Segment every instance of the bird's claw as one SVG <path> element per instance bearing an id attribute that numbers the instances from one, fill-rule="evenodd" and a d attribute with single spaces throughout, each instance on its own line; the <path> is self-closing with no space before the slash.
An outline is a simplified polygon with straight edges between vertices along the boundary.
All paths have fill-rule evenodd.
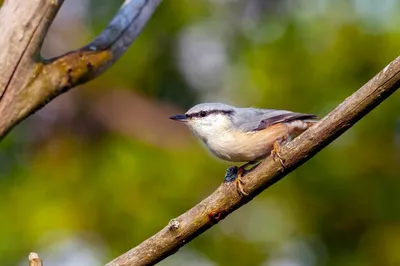
<path id="1" fill-rule="evenodd" d="M 273 150 L 272 148 L 271 154 L 273 159 L 276 160 L 278 159 L 283 168 L 286 168 L 284 161 L 284 159 L 280 154 L 280 145 L 278 141 L 275 141 L 273 145 Z"/>
<path id="2" fill-rule="evenodd" d="M 238 192 L 240 193 L 238 194 L 241 194 L 245 196 L 248 196 L 248 193 L 245 192 L 242 185 L 244 185 L 245 184 L 243 180 L 241 179 L 239 175 L 238 175 L 235 180 L 236 187 Z"/>

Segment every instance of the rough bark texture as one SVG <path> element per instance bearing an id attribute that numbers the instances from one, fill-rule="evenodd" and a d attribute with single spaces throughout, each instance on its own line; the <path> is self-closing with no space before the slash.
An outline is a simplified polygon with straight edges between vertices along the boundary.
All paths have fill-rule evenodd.
<path id="1" fill-rule="evenodd" d="M 395 91 L 400 85 L 400 57 L 398 57 L 361 88 L 342 103 L 319 122 L 282 148 L 280 153 L 285 160 L 285 169 L 283 169 L 279 161 L 274 161 L 270 156 L 254 169 L 250 171 L 242 178 L 245 183 L 244 188 L 249 195 L 245 197 L 239 195 L 233 182 L 229 183 L 224 183 L 210 196 L 185 213 L 173 220 L 163 229 L 136 247 L 106 265 L 109 266 L 127 266 L 152 265 L 174 253 L 181 247 L 220 221 L 234 211 L 251 200 L 261 192 L 301 165 L 347 130 Z"/>
<path id="2" fill-rule="evenodd" d="M 99 75 L 118 59 L 136 38 L 161 1 L 162 0 L 126 0 L 107 28 L 89 44 L 82 48 L 53 59 L 46 60 L 41 58 L 39 53 L 45 36 L 51 23 L 64 1 L 60 0 L 9 0 L 4 2 L 0 12 L 0 31 L 2 35 L 0 43 L 0 93 L 0 139 L 4 137 L 13 127 L 29 115 L 42 107 L 52 99 L 62 93 Z"/>

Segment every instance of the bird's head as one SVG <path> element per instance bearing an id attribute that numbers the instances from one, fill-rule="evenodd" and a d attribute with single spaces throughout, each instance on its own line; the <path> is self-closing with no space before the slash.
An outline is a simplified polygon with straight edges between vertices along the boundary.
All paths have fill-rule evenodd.
<path id="1" fill-rule="evenodd" d="M 206 138 L 212 134 L 214 134 L 225 131 L 230 129 L 231 123 L 231 117 L 234 113 L 234 107 L 225 104 L 219 103 L 203 103 L 195 106 L 190 109 L 184 114 L 172 116 L 171 115 L 170 119 L 178 121 L 183 122 L 198 136 L 203 139 Z"/>

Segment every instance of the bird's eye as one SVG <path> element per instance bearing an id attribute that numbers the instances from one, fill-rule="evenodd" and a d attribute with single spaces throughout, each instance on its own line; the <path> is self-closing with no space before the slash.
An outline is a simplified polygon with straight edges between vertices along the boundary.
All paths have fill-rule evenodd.
<path id="1" fill-rule="evenodd" d="M 205 117 L 206 116 L 206 112 L 204 111 L 200 111 L 200 113 L 199 113 L 201 117 Z"/>

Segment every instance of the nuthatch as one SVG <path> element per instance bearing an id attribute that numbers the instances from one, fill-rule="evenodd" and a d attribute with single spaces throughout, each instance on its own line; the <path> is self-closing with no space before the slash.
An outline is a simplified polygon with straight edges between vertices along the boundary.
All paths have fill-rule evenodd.
<path id="1" fill-rule="evenodd" d="M 191 130 L 208 148 L 213 154 L 223 160 L 235 162 L 248 162 L 238 168 L 237 175 L 235 182 L 239 191 L 244 195 L 248 195 L 242 188 L 243 181 L 240 179 L 246 167 L 259 161 L 265 158 L 271 154 L 274 159 L 278 158 L 284 168 L 283 158 L 279 155 L 280 146 L 285 144 L 317 122 L 315 115 L 298 113 L 281 110 L 249 108 L 239 108 L 221 103 L 203 103 L 195 106 L 188 110 L 185 114 L 172 116 L 169 118 L 171 119 L 184 122 Z"/>

